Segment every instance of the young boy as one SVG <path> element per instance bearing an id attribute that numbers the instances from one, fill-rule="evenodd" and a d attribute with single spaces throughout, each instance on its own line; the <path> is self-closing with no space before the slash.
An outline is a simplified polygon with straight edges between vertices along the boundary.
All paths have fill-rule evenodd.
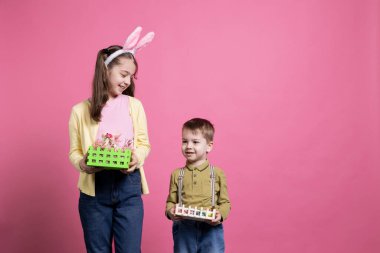
<path id="1" fill-rule="evenodd" d="M 177 253 L 219 253 L 224 252 L 225 248 L 222 222 L 228 217 L 231 207 L 228 195 L 225 175 L 221 169 L 211 166 L 207 158 L 208 153 L 212 150 L 213 145 L 214 127 L 208 120 L 195 118 L 188 121 L 183 125 L 182 132 L 182 152 L 186 160 L 186 166 L 172 172 L 171 176 L 169 193 L 166 204 L 166 216 L 173 221 L 173 226 L 174 252 Z M 210 208 L 214 205 L 216 210 L 216 214 L 215 219 L 206 222 L 202 221 L 189 220 L 175 214 L 175 205 L 180 202 L 186 206 L 196 207 L 205 209 Z M 180 173 L 183 173 L 182 184 L 179 179 Z M 211 175 L 214 175 L 214 187 L 212 187 L 212 179 Z M 179 185 L 182 185 L 182 190 L 179 191 Z M 213 199 L 212 188 L 214 189 L 214 197 Z"/>

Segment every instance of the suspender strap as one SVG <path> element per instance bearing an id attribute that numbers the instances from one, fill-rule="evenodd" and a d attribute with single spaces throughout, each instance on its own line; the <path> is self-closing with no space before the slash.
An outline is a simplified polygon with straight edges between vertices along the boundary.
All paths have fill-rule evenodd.
<path id="1" fill-rule="evenodd" d="M 181 168 L 179 173 L 178 184 L 178 202 L 181 207 L 182 205 L 182 194 L 183 182 L 184 172 L 185 168 Z"/>
<path id="2" fill-rule="evenodd" d="M 214 168 L 211 164 L 210 166 L 210 172 L 211 186 L 211 190 L 212 200 L 211 198 L 212 209 L 216 208 L 215 207 L 215 175 Z M 182 205 L 182 196 L 183 180 L 185 169 L 186 168 L 181 168 L 179 173 L 178 182 L 178 202 L 181 207 Z"/>
<path id="3" fill-rule="evenodd" d="M 214 168 L 211 164 L 210 167 L 211 173 L 210 178 L 211 176 L 211 185 L 212 201 L 212 209 L 215 209 L 215 175 Z"/>

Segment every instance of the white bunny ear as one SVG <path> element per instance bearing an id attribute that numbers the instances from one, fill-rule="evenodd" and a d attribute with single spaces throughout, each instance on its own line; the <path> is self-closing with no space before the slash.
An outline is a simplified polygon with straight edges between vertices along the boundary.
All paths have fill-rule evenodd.
<path id="1" fill-rule="evenodd" d="M 153 39 L 155 35 L 154 32 L 150 32 L 144 36 L 138 43 L 136 47 L 134 48 L 134 52 L 135 52 L 149 44 Z"/>
<path id="2" fill-rule="evenodd" d="M 139 26 L 137 27 L 136 27 L 134 31 L 130 34 L 126 40 L 124 45 L 123 48 L 125 50 L 131 50 L 136 44 L 140 36 L 142 29 L 143 28 Z"/>

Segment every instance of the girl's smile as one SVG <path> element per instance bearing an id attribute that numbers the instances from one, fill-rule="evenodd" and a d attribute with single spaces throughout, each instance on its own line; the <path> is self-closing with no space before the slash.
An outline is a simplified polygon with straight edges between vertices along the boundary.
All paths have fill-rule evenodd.
<path id="1" fill-rule="evenodd" d="M 108 71 L 108 82 L 109 86 L 108 89 L 109 97 L 112 98 L 122 94 L 129 86 L 130 85 L 136 71 L 136 67 L 132 59 L 131 59 L 123 57 L 119 59 L 121 60 L 119 65 L 115 65 L 110 69 Z"/>

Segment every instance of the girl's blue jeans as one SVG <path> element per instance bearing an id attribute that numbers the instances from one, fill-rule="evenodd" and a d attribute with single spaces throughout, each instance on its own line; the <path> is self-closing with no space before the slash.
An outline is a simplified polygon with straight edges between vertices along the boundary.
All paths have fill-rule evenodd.
<path id="1" fill-rule="evenodd" d="M 174 253 L 224 253 L 225 249 L 223 226 L 222 224 L 216 226 L 212 226 L 207 223 L 198 221 L 188 220 L 182 220 L 178 221 L 174 221 L 172 229 L 174 244 Z"/>
<path id="2" fill-rule="evenodd" d="M 104 170 L 95 174 L 95 197 L 89 196 L 80 192 L 79 205 L 79 211 L 85 239 L 86 248 L 88 253 L 112 253 L 112 240 L 114 239 L 116 253 L 141 253 L 141 244 L 143 217 L 143 204 L 141 196 L 141 178 L 140 173 L 137 169 L 132 173 L 128 175 L 124 174 L 119 171 Z"/>

